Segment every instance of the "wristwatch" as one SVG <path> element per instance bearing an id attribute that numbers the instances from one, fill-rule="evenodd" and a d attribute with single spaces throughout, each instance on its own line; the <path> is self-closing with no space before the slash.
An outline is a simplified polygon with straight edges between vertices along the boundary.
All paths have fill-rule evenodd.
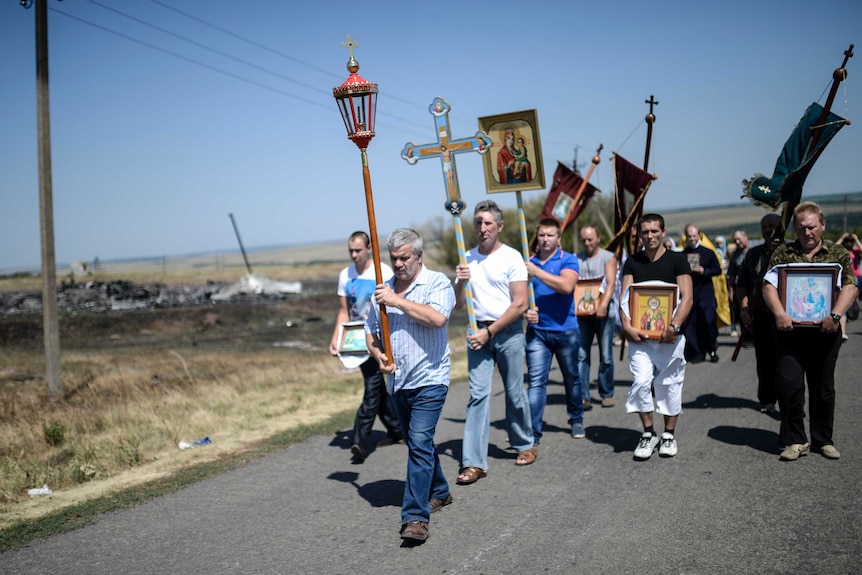
<path id="1" fill-rule="evenodd" d="M 829 314 L 836 325 L 839 324 L 842 316 L 838 314 L 834 313 Z"/>
<path id="2" fill-rule="evenodd" d="M 676 324 L 671 324 L 671 327 L 673 331 L 676 335 L 679 335 L 681 332 L 681 326 Z"/>

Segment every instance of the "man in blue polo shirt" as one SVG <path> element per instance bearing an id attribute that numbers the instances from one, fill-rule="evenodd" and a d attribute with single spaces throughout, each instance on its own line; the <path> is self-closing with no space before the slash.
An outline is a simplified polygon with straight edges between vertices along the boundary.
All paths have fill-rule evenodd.
<path id="1" fill-rule="evenodd" d="M 573 294 L 578 281 L 579 263 L 576 257 L 560 248 L 561 228 L 556 220 L 548 218 L 540 221 L 537 227 L 537 251 L 527 264 L 535 295 L 536 309 L 529 309 L 523 314 L 528 323 L 526 334 L 526 357 L 529 381 L 528 394 L 535 444 L 539 443 L 542 436 L 542 420 L 547 397 L 547 382 L 552 356 L 556 357 L 565 385 L 568 420 L 573 438 L 584 438 L 583 418 L 584 408 L 577 361 L 580 338 Z"/>

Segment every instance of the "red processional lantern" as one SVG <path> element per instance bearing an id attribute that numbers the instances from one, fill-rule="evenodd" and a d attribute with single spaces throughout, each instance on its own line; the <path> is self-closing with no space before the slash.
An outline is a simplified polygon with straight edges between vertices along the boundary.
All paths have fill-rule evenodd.
<path id="1" fill-rule="evenodd" d="M 383 283 L 379 246 L 373 200 L 371 181 L 366 150 L 374 135 L 378 89 L 377 84 L 364 79 L 358 74 L 359 64 L 353 55 L 353 48 L 359 45 L 349 34 L 346 41 L 341 44 L 350 49 L 350 57 L 347 66 L 349 77 L 339 86 L 332 90 L 347 132 L 347 137 L 360 148 L 368 220 L 376 280 L 378 284 Z M 387 357 L 391 362 L 389 324 L 385 306 L 380 305 L 381 339 Z"/>

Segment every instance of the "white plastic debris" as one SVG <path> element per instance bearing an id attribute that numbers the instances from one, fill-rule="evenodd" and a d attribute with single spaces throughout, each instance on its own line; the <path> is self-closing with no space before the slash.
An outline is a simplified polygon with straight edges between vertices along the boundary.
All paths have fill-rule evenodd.
<path id="1" fill-rule="evenodd" d="M 33 497 L 52 494 L 54 492 L 47 486 L 49 485 L 45 484 L 40 488 L 33 488 L 28 490 L 28 496 Z"/>
<path id="2" fill-rule="evenodd" d="M 211 439 L 208 436 L 201 439 L 196 440 L 191 443 L 187 442 L 183 440 L 179 442 L 178 447 L 182 450 L 193 448 L 199 446 L 207 445 L 211 443 Z"/>

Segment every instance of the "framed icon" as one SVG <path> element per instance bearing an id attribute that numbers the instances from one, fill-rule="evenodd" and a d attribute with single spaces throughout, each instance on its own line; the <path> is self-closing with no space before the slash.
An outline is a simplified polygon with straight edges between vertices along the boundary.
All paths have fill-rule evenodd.
<path id="1" fill-rule="evenodd" d="M 538 125 L 537 110 L 528 110 L 478 118 L 479 128 L 489 136 L 492 143 L 488 152 L 483 155 L 483 160 L 487 193 L 533 190 L 543 190 L 545 186 L 544 167 Z"/>
<path id="2" fill-rule="evenodd" d="M 662 286 L 643 286 L 633 285 L 630 287 L 629 306 L 631 321 L 640 333 L 645 333 L 649 339 L 659 339 L 671 324 L 677 301 L 678 287 L 674 285 Z"/>
<path id="3" fill-rule="evenodd" d="M 596 314 L 601 297 L 601 289 L 603 282 L 603 278 L 595 278 L 597 279 L 578 280 L 574 294 L 576 316 L 581 317 L 593 316 Z"/>
<path id="4" fill-rule="evenodd" d="M 795 324 L 803 326 L 812 326 L 819 325 L 822 320 L 830 316 L 838 295 L 838 267 L 829 265 L 782 266 L 778 271 L 778 289 L 780 301 L 784 309 Z"/>
<path id="5" fill-rule="evenodd" d="M 692 270 L 700 265 L 700 254 L 696 253 L 686 253 L 687 260 Z"/>
<path id="6" fill-rule="evenodd" d="M 366 355 L 369 353 L 367 348 L 365 331 L 364 329 L 365 321 L 360 321 L 343 322 L 339 329 L 339 340 L 338 352 L 342 355 Z"/>

